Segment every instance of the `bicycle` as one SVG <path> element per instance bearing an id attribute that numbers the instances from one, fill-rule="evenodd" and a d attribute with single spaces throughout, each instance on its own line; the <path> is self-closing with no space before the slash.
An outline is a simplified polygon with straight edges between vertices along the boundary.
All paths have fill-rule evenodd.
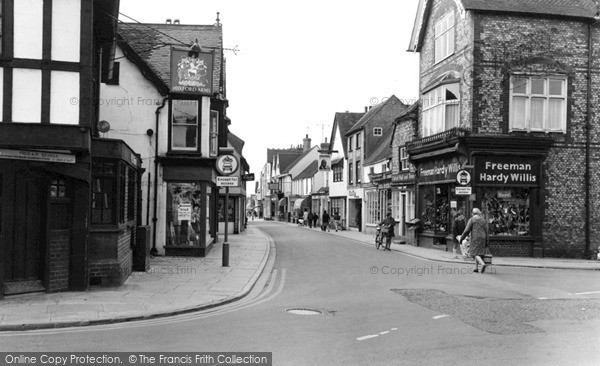
<path id="1" fill-rule="evenodd" d="M 376 249 L 378 249 L 382 246 L 384 246 L 384 251 L 385 249 L 385 244 L 384 240 L 386 239 L 387 235 L 389 229 L 385 226 L 383 232 L 381 226 L 377 226 L 376 228 L 376 232 L 375 243 Z"/>

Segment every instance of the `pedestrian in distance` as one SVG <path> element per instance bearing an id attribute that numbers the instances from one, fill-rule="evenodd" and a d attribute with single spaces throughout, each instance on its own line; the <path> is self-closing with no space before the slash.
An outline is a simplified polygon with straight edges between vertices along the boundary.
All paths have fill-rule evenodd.
<path id="1" fill-rule="evenodd" d="M 335 230 L 336 232 L 340 229 L 341 225 L 341 217 L 339 213 L 339 210 L 336 210 L 333 217 Z"/>
<path id="2" fill-rule="evenodd" d="M 453 259 L 460 259 L 457 255 L 457 248 L 459 247 L 460 243 L 458 240 L 461 235 L 464 231 L 466 227 L 466 218 L 464 214 L 464 209 L 460 208 L 456 214 L 453 219 L 452 226 L 453 248 Z"/>
<path id="3" fill-rule="evenodd" d="M 329 225 L 330 221 L 330 217 L 326 210 L 324 210 L 322 216 L 322 220 L 321 227 L 322 231 L 326 231 L 326 229 L 329 233 L 330 229 Z"/>
<path id="4" fill-rule="evenodd" d="M 395 219 L 392 216 L 390 212 L 388 212 L 385 219 L 381 222 L 379 224 L 382 228 L 382 233 L 385 235 L 386 239 L 386 246 L 384 250 L 392 251 L 391 250 L 390 248 L 392 239 L 395 235 L 394 234 Z"/>
<path id="5" fill-rule="evenodd" d="M 488 226 L 486 221 L 482 216 L 481 211 L 477 208 L 473 208 L 472 213 L 473 216 L 468 221 L 465 229 L 461 235 L 459 242 L 462 242 L 467 235 L 470 235 L 470 244 L 469 253 L 475 260 L 475 268 L 472 272 L 479 272 L 478 266 L 481 265 L 481 273 L 485 273 L 486 266 L 483 260 L 483 257 L 485 253 L 488 234 Z"/>
<path id="6" fill-rule="evenodd" d="M 303 214 L 303 226 L 307 226 L 308 224 L 308 216 L 309 214 L 308 209 L 305 208 Z"/>
<path id="7" fill-rule="evenodd" d="M 308 224 L 309 228 L 312 228 L 313 226 L 314 214 L 309 209 L 307 216 Z"/>
<path id="8" fill-rule="evenodd" d="M 313 214 L 312 219 L 313 217 L 313 227 L 316 228 L 317 228 L 318 224 L 319 215 L 315 212 L 311 213 Z"/>

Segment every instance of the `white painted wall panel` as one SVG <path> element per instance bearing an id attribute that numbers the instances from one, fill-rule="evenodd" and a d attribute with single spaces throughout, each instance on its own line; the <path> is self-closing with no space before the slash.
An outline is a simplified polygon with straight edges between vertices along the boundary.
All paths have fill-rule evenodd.
<path id="1" fill-rule="evenodd" d="M 41 70 L 25 69 L 13 69 L 12 118 L 13 122 L 36 123 L 41 123 L 41 95 L 42 91 L 41 78 Z"/>
<path id="2" fill-rule="evenodd" d="M 75 62 L 79 62 L 80 58 L 80 35 L 81 13 L 81 0 L 53 0 L 52 5 L 52 44 L 51 51 L 53 60 Z"/>
<path id="3" fill-rule="evenodd" d="M 19 0 L 14 2 L 14 58 L 42 59 L 42 54 L 43 17 L 43 0 Z"/>
<path id="4" fill-rule="evenodd" d="M 50 112 L 50 123 L 61 124 L 79 124 L 79 88 L 80 86 L 79 73 L 75 72 L 57 71 L 51 71 Z"/>

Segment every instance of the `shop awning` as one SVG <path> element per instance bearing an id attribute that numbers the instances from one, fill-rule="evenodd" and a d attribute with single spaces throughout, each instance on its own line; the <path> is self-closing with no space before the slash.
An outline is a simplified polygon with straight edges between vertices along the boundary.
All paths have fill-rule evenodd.
<path id="1" fill-rule="evenodd" d="M 304 208 L 310 208 L 311 204 L 311 198 L 309 197 L 305 197 L 307 198 L 301 198 L 297 199 L 294 203 L 294 209 L 297 210 L 301 210 Z"/>
<path id="2" fill-rule="evenodd" d="M 281 198 L 278 203 L 278 206 L 287 206 L 287 197 L 283 197 L 285 198 Z"/>

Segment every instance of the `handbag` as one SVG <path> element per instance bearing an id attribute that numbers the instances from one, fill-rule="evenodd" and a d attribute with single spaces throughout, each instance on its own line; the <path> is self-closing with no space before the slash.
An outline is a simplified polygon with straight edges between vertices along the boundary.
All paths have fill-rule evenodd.
<path id="1" fill-rule="evenodd" d="M 486 252 L 483 256 L 482 258 L 486 266 L 487 265 L 491 265 L 493 257 L 490 251 L 486 247 Z"/>

